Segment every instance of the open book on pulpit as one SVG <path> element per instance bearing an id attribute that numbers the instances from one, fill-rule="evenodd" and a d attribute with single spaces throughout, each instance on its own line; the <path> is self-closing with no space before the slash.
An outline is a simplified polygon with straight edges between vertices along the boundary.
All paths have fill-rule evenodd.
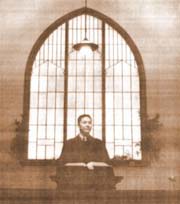
<path id="1" fill-rule="evenodd" d="M 111 165 L 106 164 L 108 163 L 102 162 L 91 162 L 87 163 L 79 162 L 75 162 L 73 163 L 66 163 L 65 166 L 69 166 L 73 167 L 77 166 L 82 167 L 87 167 L 88 168 L 92 166 L 93 167 L 111 167 Z"/>

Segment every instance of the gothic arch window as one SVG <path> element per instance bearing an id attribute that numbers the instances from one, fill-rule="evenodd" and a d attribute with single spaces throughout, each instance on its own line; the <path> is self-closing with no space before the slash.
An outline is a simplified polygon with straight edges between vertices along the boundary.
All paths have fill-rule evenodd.
<path id="1" fill-rule="evenodd" d="M 117 24 L 112 20 L 100 13 L 86 7 L 87 26 L 87 30 L 85 31 L 85 8 L 75 11 L 59 19 L 46 30 L 40 37 L 35 44 L 30 55 L 27 63 L 25 81 L 24 110 L 26 125 L 28 131 L 27 136 L 28 140 L 27 155 L 28 160 L 48 160 L 57 159 L 60 155 L 64 141 L 75 136 L 78 132 L 77 121 L 77 117 L 81 114 L 86 113 L 91 115 L 93 119 L 93 124 L 92 135 L 104 141 L 110 157 L 121 160 L 142 160 L 141 143 L 143 132 L 143 123 L 146 113 L 145 88 L 145 79 L 142 60 L 138 50 L 134 43 L 127 33 Z M 83 38 L 86 31 L 88 39 L 98 45 L 98 50 L 85 57 L 80 52 L 73 50 L 73 45 L 80 42 Z"/>

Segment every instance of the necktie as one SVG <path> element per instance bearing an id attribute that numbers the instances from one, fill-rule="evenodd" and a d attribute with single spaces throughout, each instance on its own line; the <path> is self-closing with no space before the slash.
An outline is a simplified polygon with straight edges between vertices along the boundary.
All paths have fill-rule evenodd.
<path id="1" fill-rule="evenodd" d="M 87 141 L 87 137 L 84 136 L 82 139 L 82 141 L 86 142 Z"/>

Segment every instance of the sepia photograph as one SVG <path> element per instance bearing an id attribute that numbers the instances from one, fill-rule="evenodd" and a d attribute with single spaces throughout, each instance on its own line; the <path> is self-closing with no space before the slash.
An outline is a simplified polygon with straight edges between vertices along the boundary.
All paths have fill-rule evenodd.
<path id="1" fill-rule="evenodd" d="M 176 204 L 180 203 L 180 64 L 180 0 L 174 0 L 65 0 L 0 0 L 0 114 L 0 204 Z"/>

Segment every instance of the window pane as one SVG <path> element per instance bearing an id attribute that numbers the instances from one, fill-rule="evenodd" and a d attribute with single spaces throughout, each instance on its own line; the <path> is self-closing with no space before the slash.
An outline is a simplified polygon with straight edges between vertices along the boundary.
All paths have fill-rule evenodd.
<path id="1" fill-rule="evenodd" d="M 31 79 L 31 92 L 38 92 L 38 88 L 39 82 L 38 77 L 32 76 Z"/>
<path id="2" fill-rule="evenodd" d="M 37 159 L 45 159 L 45 146 L 38 146 L 37 149 Z"/>
<path id="3" fill-rule="evenodd" d="M 114 93 L 114 97 L 115 101 L 114 104 L 115 102 L 115 108 L 122 108 L 122 102 L 123 104 L 122 99 L 123 94 L 121 93 Z"/>
<path id="4" fill-rule="evenodd" d="M 60 81 L 64 81 L 62 76 L 64 75 L 64 66 L 63 68 L 64 64 L 64 62 L 65 61 L 61 60 L 60 61 L 56 63 L 60 66 L 62 67 L 57 67 L 57 73 L 56 78 L 57 76 L 57 81 L 61 78 L 63 79 Z"/>
<path id="5" fill-rule="evenodd" d="M 30 118 L 29 123 L 32 124 L 36 125 L 37 123 L 37 109 L 30 109 Z"/>
<path id="6" fill-rule="evenodd" d="M 63 113 L 64 115 L 64 110 L 62 109 L 56 109 L 56 124 L 61 124 L 61 126 L 64 122 L 64 118 L 62 117 L 64 117 Z"/>
<path id="7" fill-rule="evenodd" d="M 123 131 L 122 126 L 117 126 L 116 124 L 115 129 L 115 140 L 122 140 L 123 138 Z"/>
<path id="8" fill-rule="evenodd" d="M 93 113 L 93 109 L 85 109 L 84 112 L 85 114 L 89 114 L 92 118 L 94 122 Z M 78 116 L 78 115 L 77 114 L 77 116 Z"/>
<path id="9" fill-rule="evenodd" d="M 61 125 L 55 127 L 55 141 L 58 142 L 63 142 L 63 126 L 59 126 Z"/>
<path id="10" fill-rule="evenodd" d="M 114 95 L 111 93 L 106 93 L 106 108 L 113 108 L 113 106 L 114 104 L 113 105 L 114 101 L 113 102 Z"/>
<path id="11" fill-rule="evenodd" d="M 30 107 L 35 108 L 37 108 L 38 104 L 38 93 L 31 93 L 30 100 Z"/>
<path id="12" fill-rule="evenodd" d="M 67 119 L 68 123 L 66 124 L 71 125 L 75 125 L 75 119 L 76 121 L 75 114 L 75 110 L 73 110 L 69 109 L 68 112 L 68 121 Z"/>
<path id="13" fill-rule="evenodd" d="M 122 39 L 122 56 L 125 61 L 126 61 L 127 57 L 126 59 L 126 43 L 124 39 Z"/>
<path id="14" fill-rule="evenodd" d="M 48 76 L 48 91 L 53 91 L 53 93 L 56 89 L 56 77 L 54 77 L 50 76 L 49 78 Z"/>
<path id="15" fill-rule="evenodd" d="M 50 63 L 48 65 L 48 75 L 53 76 L 57 75 L 56 74 L 56 66 Z M 51 48 L 51 52 L 54 51 L 54 55 L 56 52 L 56 50 L 54 50 L 56 49 L 52 50 L 53 48 L 52 46 Z"/>
<path id="16" fill-rule="evenodd" d="M 55 146 L 55 157 L 56 159 L 59 158 L 60 155 L 62 151 L 63 143 L 56 143 Z"/>
<path id="17" fill-rule="evenodd" d="M 123 118 L 124 122 L 123 120 L 125 126 L 126 125 L 131 125 L 131 119 L 132 121 L 131 114 L 132 116 L 131 111 L 130 109 L 125 109 L 123 112 Z"/>
<path id="18" fill-rule="evenodd" d="M 123 77 L 123 91 L 126 92 L 130 92 L 131 90 L 130 81 L 130 77 Z"/>
<path id="19" fill-rule="evenodd" d="M 47 124 L 52 125 L 55 123 L 55 110 L 53 109 L 48 109 L 47 112 L 48 112 L 47 117 Z"/>
<path id="20" fill-rule="evenodd" d="M 122 77 L 114 77 L 114 88 L 115 92 L 122 92 Z"/>
<path id="21" fill-rule="evenodd" d="M 114 49 L 114 61 L 116 62 L 118 60 L 118 56 L 119 52 L 118 49 L 118 45 L 116 44 L 113 45 Z M 116 42 L 117 42 L 117 38 L 113 40 L 115 41 Z M 115 35 L 114 37 L 116 37 Z"/>
<path id="22" fill-rule="evenodd" d="M 101 93 L 94 93 L 94 108 L 102 108 L 102 100 L 101 97 L 102 99 Z"/>
<path id="23" fill-rule="evenodd" d="M 75 92 L 76 90 L 76 82 L 77 84 L 76 79 L 75 77 L 69 77 L 68 80 L 68 90 L 71 92 Z"/>
<path id="24" fill-rule="evenodd" d="M 123 146 L 115 146 L 115 156 L 122 156 L 123 154 Z"/>
<path id="25" fill-rule="evenodd" d="M 94 69 L 93 72 L 94 70 L 94 75 L 97 76 L 101 76 L 102 75 L 101 64 L 101 59 L 99 54 L 98 53 L 94 53 L 94 59 L 97 59 L 95 60 L 93 65 Z"/>
<path id="26" fill-rule="evenodd" d="M 38 145 L 42 146 L 53 145 L 54 144 L 54 140 L 50 139 L 39 139 L 38 141 Z"/>
<path id="27" fill-rule="evenodd" d="M 127 140 L 123 139 L 124 140 L 118 140 L 116 141 L 116 145 L 120 146 L 118 145 L 125 146 L 130 145 L 128 146 L 132 145 L 132 141 L 131 140 Z"/>
<path id="28" fill-rule="evenodd" d="M 114 156 L 114 144 L 112 143 L 106 143 L 106 147 L 110 158 L 113 158 Z"/>
<path id="29" fill-rule="evenodd" d="M 56 93 L 56 108 L 63 108 L 64 106 L 64 94 L 62 93 Z"/>
<path id="30" fill-rule="evenodd" d="M 43 53 L 42 60 L 43 58 L 47 60 L 48 58 L 49 60 L 49 54 L 48 49 L 49 51 L 48 47 L 48 43 L 49 44 L 47 39 L 44 45 L 43 44 L 43 49 L 41 48 L 42 49 L 41 53 Z M 45 74 L 48 72 L 43 73 Z M 42 64 L 42 66 L 43 66 L 43 65 Z M 42 71 L 41 70 L 41 72 L 42 72 Z"/>
<path id="31" fill-rule="evenodd" d="M 41 65 L 40 68 L 40 75 L 43 76 L 47 76 L 48 71 L 46 70 L 48 70 L 47 67 L 47 63 L 45 63 Z"/>
<path id="32" fill-rule="evenodd" d="M 106 142 L 114 142 L 114 127 L 109 125 L 107 125 L 106 128 Z"/>
<path id="33" fill-rule="evenodd" d="M 132 131 L 131 126 L 124 126 L 124 139 L 132 139 Z"/>
<path id="34" fill-rule="evenodd" d="M 82 109 L 78 108 L 77 110 L 76 108 L 76 115 L 77 117 L 83 114 L 84 114 L 88 113 L 84 110 L 86 109 Z M 92 112 L 91 109 L 90 112 Z"/>
<path id="35" fill-rule="evenodd" d="M 41 125 L 45 124 L 46 122 L 46 109 L 39 109 L 38 119 L 38 123 Z"/>
<path id="36" fill-rule="evenodd" d="M 113 44 L 109 45 L 109 53 L 108 54 L 111 61 L 114 61 L 112 60 L 113 58 L 114 50 L 113 49 L 113 45 L 111 45 Z M 112 36 L 111 35 L 111 37 L 112 37 Z"/>
<path id="37" fill-rule="evenodd" d="M 85 99 L 86 102 L 85 107 L 88 108 L 93 108 L 93 106 L 94 98 L 93 93 L 86 93 L 85 96 L 86 101 Z M 84 103 L 82 106 L 77 106 L 79 107 L 83 107 Z M 84 101 L 83 100 L 83 102 L 84 102 Z"/>
<path id="38" fill-rule="evenodd" d="M 54 146 L 47 146 L 46 149 L 46 159 L 53 159 L 54 157 Z"/>
<path id="39" fill-rule="evenodd" d="M 85 88 L 85 81 L 84 77 L 77 77 L 77 83 L 76 81 L 77 85 L 77 90 L 76 88 L 77 92 L 84 92 Z"/>
<path id="40" fill-rule="evenodd" d="M 140 125 L 140 116 L 139 109 L 133 109 L 132 112 L 132 119 L 133 125 Z"/>
<path id="41" fill-rule="evenodd" d="M 60 92 L 64 92 L 64 77 L 57 77 L 57 91 Z"/>
<path id="42" fill-rule="evenodd" d="M 28 158 L 31 159 L 36 159 L 36 146 L 37 148 L 36 143 L 29 142 L 28 147 Z"/>
<path id="43" fill-rule="evenodd" d="M 94 77 L 94 92 L 101 92 L 102 88 L 102 82 L 101 77 Z"/>
<path id="44" fill-rule="evenodd" d="M 34 76 L 38 76 L 39 72 L 39 62 L 38 64 L 36 60 L 33 65 L 32 74 L 33 78 Z"/>
<path id="45" fill-rule="evenodd" d="M 46 136 L 46 126 L 38 126 L 38 138 L 45 138 Z"/>
<path id="46" fill-rule="evenodd" d="M 75 126 L 67 126 L 67 139 L 70 139 L 75 137 L 76 135 L 75 130 Z"/>
<path id="47" fill-rule="evenodd" d="M 93 121 L 94 125 L 102 125 L 102 110 L 100 109 L 96 109 L 94 112 L 94 123 Z"/>
<path id="48" fill-rule="evenodd" d="M 128 46 L 126 46 L 126 51 L 127 59 L 127 63 L 130 64 L 131 56 L 131 52 L 132 54 L 130 47 Z"/>
<path id="49" fill-rule="evenodd" d="M 141 127 L 139 126 L 132 126 L 133 130 L 133 142 L 140 142 L 141 140 Z"/>
<path id="50" fill-rule="evenodd" d="M 39 108 L 46 108 L 47 94 L 48 93 L 39 93 Z"/>
<path id="51" fill-rule="evenodd" d="M 85 87 L 85 91 L 88 92 L 92 92 L 94 87 L 93 86 L 93 77 L 86 77 Z"/>
<path id="52" fill-rule="evenodd" d="M 94 130 L 94 134 L 93 135 L 94 137 L 102 140 L 102 126 L 100 125 L 101 126 L 95 125 L 93 126 Z"/>
<path id="53" fill-rule="evenodd" d="M 54 139 L 55 126 L 47 126 L 47 138 Z"/>
<path id="54" fill-rule="evenodd" d="M 123 93 L 123 107 L 126 108 L 131 108 L 131 94 L 129 93 Z"/>
<path id="55" fill-rule="evenodd" d="M 139 109 L 140 107 L 140 102 L 139 93 L 132 93 L 132 108 L 134 108 Z"/>
<path id="56" fill-rule="evenodd" d="M 82 76 L 85 75 L 84 63 L 82 61 L 78 61 L 77 64 L 77 74 L 78 76 Z"/>
<path id="57" fill-rule="evenodd" d="M 112 109 L 107 109 L 106 112 L 106 124 L 109 125 L 113 125 L 114 123 L 114 110 Z"/>
<path id="58" fill-rule="evenodd" d="M 36 142 L 37 132 L 37 126 L 31 126 L 33 125 L 29 126 L 29 141 L 32 142 Z"/>
<path id="59" fill-rule="evenodd" d="M 42 75 L 39 79 L 40 86 L 39 89 L 40 92 L 46 92 L 47 90 L 47 77 L 42 77 Z"/>
<path id="60" fill-rule="evenodd" d="M 126 62 L 123 63 L 123 75 L 126 76 L 130 75 L 130 63 L 126 61 Z"/>
<path id="61" fill-rule="evenodd" d="M 118 64 L 114 66 L 114 72 L 115 76 L 120 76 L 122 76 L 123 62 L 122 62 L 118 63 Z M 122 77 L 121 77 L 121 81 L 122 81 Z"/>
<path id="62" fill-rule="evenodd" d="M 88 61 L 88 65 L 86 65 L 86 76 L 93 76 L 93 71 L 94 73 L 93 66 L 93 61 Z"/>
<path id="63" fill-rule="evenodd" d="M 127 159 L 132 159 L 132 146 L 124 146 L 124 155 L 125 155 L 129 158 Z"/>
<path id="64" fill-rule="evenodd" d="M 71 108 L 75 108 L 76 106 L 76 97 L 75 93 L 69 93 L 68 96 L 68 107 Z"/>
<path id="65" fill-rule="evenodd" d="M 114 114 L 115 120 L 115 125 L 122 125 L 122 117 L 123 119 L 122 114 L 122 109 L 116 109 Z"/>
<path id="66" fill-rule="evenodd" d="M 56 104 L 55 97 L 55 93 L 48 93 L 47 98 L 48 96 L 48 108 L 55 108 Z"/>
<path id="67" fill-rule="evenodd" d="M 113 90 L 113 86 L 114 82 L 113 81 L 113 77 L 106 77 L 106 92 L 111 92 L 115 91 Z"/>
<path id="68" fill-rule="evenodd" d="M 135 61 L 131 62 L 133 63 L 131 69 L 132 76 L 138 76 L 138 71 L 137 66 Z"/>
<path id="69" fill-rule="evenodd" d="M 139 78 L 137 77 L 132 77 L 132 92 L 139 92 Z"/>
<path id="70" fill-rule="evenodd" d="M 83 93 L 77 93 L 77 97 L 76 101 L 77 105 L 76 106 L 77 108 L 81 108 L 84 107 L 85 99 L 85 94 Z M 87 97 L 86 100 L 89 100 Z"/>

